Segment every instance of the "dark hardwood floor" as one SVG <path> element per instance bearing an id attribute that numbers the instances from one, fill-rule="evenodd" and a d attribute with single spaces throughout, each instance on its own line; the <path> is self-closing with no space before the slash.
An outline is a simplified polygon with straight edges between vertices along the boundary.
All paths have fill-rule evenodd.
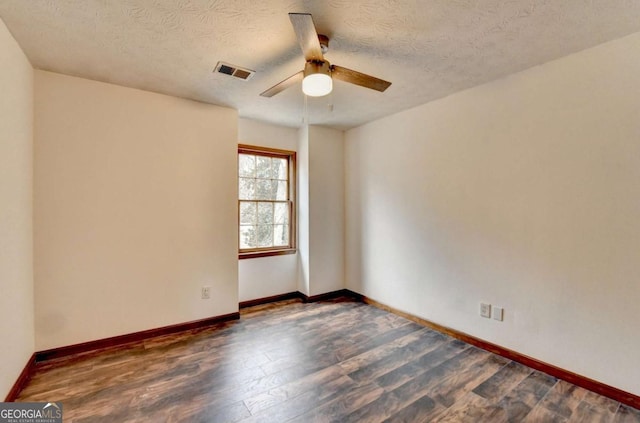
<path id="1" fill-rule="evenodd" d="M 308 304 L 292 300 L 244 309 L 239 320 L 219 324 L 213 327 L 164 336 L 115 348 L 38 363 L 35 375 L 20 395 L 19 401 L 62 401 L 66 422 L 383 422 L 640 422 L 640 411 L 459 341 L 374 307 L 345 298 Z"/>

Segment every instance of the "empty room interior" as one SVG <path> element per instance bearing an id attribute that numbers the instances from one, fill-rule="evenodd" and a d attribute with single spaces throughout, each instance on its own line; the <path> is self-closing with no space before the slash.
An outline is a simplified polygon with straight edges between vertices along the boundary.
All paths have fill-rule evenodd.
<path id="1" fill-rule="evenodd" d="M 0 0 L 0 398 L 7 404 L 54 402 L 68 422 L 182 421 L 232 422 L 387 421 L 640 422 L 640 1 L 630 0 L 288 1 Z"/>

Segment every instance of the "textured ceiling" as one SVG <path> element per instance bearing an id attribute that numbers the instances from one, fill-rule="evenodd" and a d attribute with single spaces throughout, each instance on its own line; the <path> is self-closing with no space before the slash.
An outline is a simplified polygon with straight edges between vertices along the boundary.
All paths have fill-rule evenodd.
<path id="1" fill-rule="evenodd" d="M 240 116 L 291 126 L 300 126 L 305 112 L 305 99 L 297 85 L 272 98 L 261 98 L 259 93 L 303 68 L 304 63 L 287 12 L 311 12 L 318 31 L 330 37 L 330 50 L 325 56 L 331 62 L 391 81 L 393 85 L 384 94 L 336 81 L 331 96 L 308 100 L 308 122 L 344 129 L 436 99 L 450 94 L 640 30 L 640 0 L 334 0 L 318 1 L 252 0 L 0 0 L 0 16 L 36 68 L 238 108 Z M 256 70 L 254 77 L 246 81 L 211 72 L 219 60 Z"/>

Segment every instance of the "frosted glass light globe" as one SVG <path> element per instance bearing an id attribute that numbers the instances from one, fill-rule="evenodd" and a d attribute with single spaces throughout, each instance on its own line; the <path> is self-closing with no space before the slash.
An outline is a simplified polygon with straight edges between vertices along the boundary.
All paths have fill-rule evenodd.
<path id="1" fill-rule="evenodd" d="M 324 73 L 315 73 L 306 76 L 302 82 L 302 90 L 306 95 L 314 97 L 319 97 L 324 96 L 328 94 L 332 91 L 332 78 L 328 75 Z"/>

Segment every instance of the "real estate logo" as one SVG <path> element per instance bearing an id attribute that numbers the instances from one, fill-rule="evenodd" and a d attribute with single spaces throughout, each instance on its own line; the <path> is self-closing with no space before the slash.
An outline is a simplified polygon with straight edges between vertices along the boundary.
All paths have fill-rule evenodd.
<path id="1" fill-rule="evenodd" d="M 62 403 L 48 402 L 0 402 L 0 423 L 62 423 Z"/>

